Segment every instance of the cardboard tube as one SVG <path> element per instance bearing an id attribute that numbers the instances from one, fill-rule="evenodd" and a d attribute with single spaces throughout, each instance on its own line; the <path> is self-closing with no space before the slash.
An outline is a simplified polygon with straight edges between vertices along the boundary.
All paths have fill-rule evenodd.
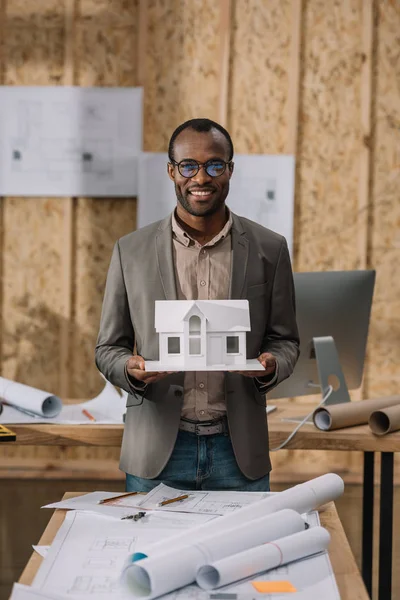
<path id="1" fill-rule="evenodd" d="M 395 406 L 394 406 L 375 411 L 370 415 L 369 420 L 369 425 L 373 433 L 380 436 L 384 435 L 391 432 L 396 431 L 400 429 L 400 404 Z"/>
<path id="2" fill-rule="evenodd" d="M 314 424 L 318 429 L 326 431 L 331 430 L 364 424 L 368 423 L 369 418 L 372 412 L 391 406 L 400 405 L 400 395 L 381 398 L 336 404 L 337 405 L 325 406 L 321 407 L 316 410 L 313 415 L 313 420 Z"/>

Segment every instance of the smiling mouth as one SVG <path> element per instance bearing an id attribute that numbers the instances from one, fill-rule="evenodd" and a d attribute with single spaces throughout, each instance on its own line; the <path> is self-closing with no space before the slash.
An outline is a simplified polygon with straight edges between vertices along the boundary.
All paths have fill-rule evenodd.
<path id="1" fill-rule="evenodd" d="M 193 189 L 195 190 L 189 190 L 190 195 L 199 200 L 206 199 L 210 197 L 214 192 L 215 191 L 211 189 L 203 190 L 199 190 Z"/>

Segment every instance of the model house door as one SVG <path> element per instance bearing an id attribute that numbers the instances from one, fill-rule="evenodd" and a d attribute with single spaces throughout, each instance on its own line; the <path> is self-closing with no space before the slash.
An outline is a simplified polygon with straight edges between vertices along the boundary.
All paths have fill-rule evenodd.
<path id="1" fill-rule="evenodd" d="M 207 359 L 208 364 L 213 365 L 224 364 L 223 353 L 223 340 L 222 336 L 218 335 L 210 335 L 208 339 L 208 361 Z"/>

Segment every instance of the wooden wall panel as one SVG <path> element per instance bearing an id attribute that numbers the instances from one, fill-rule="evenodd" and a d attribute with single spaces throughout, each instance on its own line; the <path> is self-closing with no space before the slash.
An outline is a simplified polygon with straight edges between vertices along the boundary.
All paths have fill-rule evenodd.
<path id="1" fill-rule="evenodd" d="M 1 372 L 3 376 L 15 379 L 60 394 L 60 334 L 64 324 L 64 304 L 61 273 L 63 264 L 64 230 L 63 200 L 56 198 L 15 198 L 4 198 L 3 221 L 4 233 L 2 263 L 3 278 L 2 295 L 2 357 Z M 4 80 L 5 85 L 55 85 L 64 84 L 65 39 L 64 2 L 46 0 L 36 5 L 29 1 L 13 0 L 6 3 L 3 44 L 5 53 Z M 22 465 L 26 464 L 26 455 L 34 459 L 40 449 L 34 447 L 24 451 L 21 447 L 1 447 L 0 462 L 5 466 L 10 460 Z M 58 451 L 53 449 L 47 452 L 50 457 Z"/>
<path id="2" fill-rule="evenodd" d="M 303 17 L 305 30 L 303 38 L 303 74 L 301 86 L 300 120 L 295 218 L 295 266 L 298 271 L 358 268 L 357 218 L 360 152 L 362 142 L 361 103 L 361 74 L 363 45 L 362 30 L 362 0 L 336 0 L 330 4 L 329 11 L 325 0 L 309 0 L 305 5 Z"/>
<path id="3" fill-rule="evenodd" d="M 196 117 L 218 118 L 219 23 L 220 15 L 220 3 L 209 0 L 147 0 L 147 16 L 148 22 L 144 74 L 145 97 L 144 110 L 144 150 L 157 152 L 166 151 L 171 133 L 182 121 Z"/>
<path id="4" fill-rule="evenodd" d="M 15 378 L 22 382 L 59 392 L 59 335 L 61 319 L 62 296 L 59 278 L 63 243 L 63 227 L 60 199 L 9 198 L 4 201 L 3 305 L 2 310 L 3 332 L 3 358 L 2 371 L 6 377 Z M 61 83 L 64 58 L 64 31 L 58 19 L 59 10 L 54 5 L 46 4 L 48 23 L 57 23 L 53 26 L 39 27 L 31 18 L 29 10 L 30 3 L 20 3 L 8 4 L 12 12 L 5 29 L 5 61 L 4 80 L 6 85 L 37 85 Z M 28 13 L 22 12 L 26 6 Z"/>
<path id="5" fill-rule="evenodd" d="M 73 283 L 74 293 L 74 313 L 72 333 L 72 349 L 71 397 L 92 397 L 99 392 L 103 384 L 94 362 L 94 351 L 98 330 L 105 280 L 113 246 L 116 240 L 136 228 L 136 202 L 133 198 L 105 199 L 79 198 L 77 205 L 75 232 L 75 274 Z M 82 0 L 79 7 L 80 18 L 77 28 L 76 77 L 78 86 L 136 86 L 137 60 L 137 34 L 138 2 L 93 2 Z"/>
<path id="6" fill-rule="evenodd" d="M 370 266 L 377 270 L 377 277 L 369 343 L 369 359 L 371 366 L 368 373 L 367 382 L 369 396 L 374 397 L 386 394 L 398 393 L 400 382 L 400 203 L 399 195 L 400 185 L 400 1 L 390 2 L 381 0 L 378 5 L 378 22 L 377 49 L 375 66 L 376 98 L 374 104 L 373 170 L 371 234 L 370 238 L 369 259 Z"/>
<path id="7" fill-rule="evenodd" d="M 230 78 L 229 128 L 237 153 L 284 153 L 288 137 L 288 119 L 287 108 L 289 84 L 290 48 L 292 25 L 291 0 L 273 0 L 261 3 L 256 0 L 242 0 L 234 4 Z"/>

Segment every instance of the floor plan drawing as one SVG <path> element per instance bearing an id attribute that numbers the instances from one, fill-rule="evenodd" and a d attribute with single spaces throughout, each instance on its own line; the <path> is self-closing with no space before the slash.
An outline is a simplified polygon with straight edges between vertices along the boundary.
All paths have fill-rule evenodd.
<path id="1" fill-rule="evenodd" d="M 79 195 L 102 196 L 133 196 L 137 194 L 137 163 L 142 147 L 142 88 L 104 88 L 3 86 L 0 90 L 0 122 L 2 134 L 0 141 L 0 194 L 26 196 L 75 196 Z"/>

